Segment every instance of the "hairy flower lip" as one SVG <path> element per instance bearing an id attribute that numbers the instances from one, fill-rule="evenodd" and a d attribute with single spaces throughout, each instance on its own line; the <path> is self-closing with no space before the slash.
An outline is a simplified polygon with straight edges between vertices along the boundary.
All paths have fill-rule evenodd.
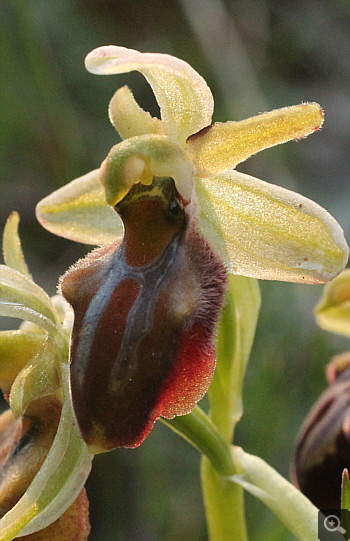
<path id="1" fill-rule="evenodd" d="M 122 446 L 133 447 L 140 445 L 160 416 L 171 417 L 188 413 L 207 390 L 213 374 L 215 363 L 214 343 L 214 326 L 223 301 L 226 278 L 225 268 L 188 220 L 183 205 L 179 202 L 174 179 L 154 176 L 152 185 L 135 184 L 128 194 L 115 206 L 126 227 L 122 245 L 117 243 L 96 250 L 67 271 L 61 280 L 61 291 L 75 312 L 71 353 L 71 389 L 73 405 L 79 426 L 90 451 L 96 453 Z M 203 306 L 208 308 L 208 313 L 204 313 Z"/>

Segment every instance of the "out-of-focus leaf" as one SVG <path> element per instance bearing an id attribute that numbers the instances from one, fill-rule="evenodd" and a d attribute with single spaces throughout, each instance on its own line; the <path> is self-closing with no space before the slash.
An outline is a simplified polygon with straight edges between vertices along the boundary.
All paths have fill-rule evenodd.
<path id="1" fill-rule="evenodd" d="M 226 439 L 231 442 L 234 427 L 242 415 L 242 391 L 243 381 L 250 352 L 253 343 L 260 305 L 260 290 L 257 280 L 241 276 L 229 275 L 228 282 L 227 300 L 218 325 L 218 333 L 216 342 L 217 364 L 213 380 L 209 389 L 210 407 L 210 416 Z"/>

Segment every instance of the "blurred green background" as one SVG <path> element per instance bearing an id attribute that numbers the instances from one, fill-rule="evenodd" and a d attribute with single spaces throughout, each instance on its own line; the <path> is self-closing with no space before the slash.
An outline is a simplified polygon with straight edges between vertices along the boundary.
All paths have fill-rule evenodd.
<path id="1" fill-rule="evenodd" d="M 326 116 L 324 128 L 306 140 L 290 143 L 257 155 L 238 167 L 241 171 L 297 191 L 313 199 L 329 210 L 344 228 L 346 239 L 350 242 L 350 158 L 350 1 L 332 0 L 297 1 L 257 0 L 238 1 L 230 0 L 99 0 L 1 0 L 1 115 L 0 206 L 2 227 L 10 211 L 17 210 L 21 215 L 20 232 L 25 253 L 36 282 L 53 295 L 59 275 L 79 257 L 85 254 L 88 248 L 56 237 L 42 229 L 35 219 L 34 208 L 40 199 L 69 181 L 97 167 L 118 139 L 107 117 L 107 103 L 117 88 L 128 83 L 141 105 L 158 114 L 152 94 L 145 81 L 139 74 L 99 77 L 86 73 L 83 62 L 86 54 L 97 46 L 115 44 L 150 52 L 164 52 L 183 58 L 205 77 L 213 92 L 216 103 L 214 121 L 239 120 L 263 111 L 307 101 L 317 101 L 324 107 Z M 245 414 L 237 429 L 236 442 L 251 453 L 259 454 L 287 477 L 295 438 L 299 427 L 310 407 L 325 387 L 324 367 L 332 355 L 350 347 L 349 341 L 321 331 L 314 322 L 312 311 L 322 291 L 322 286 L 262 282 L 263 306 L 244 390 Z M 87 488 L 91 504 L 92 541 L 207 541 L 207 536 L 198 475 L 199 459 L 197 452 L 158 422 L 149 438 L 136 450 L 121 449 L 96 458 Z M 272 541 L 293 539 L 280 524 L 259 502 L 247 495 L 247 518 L 251 541 Z M 1 328 L 13 328 L 13 321 L 4 320 Z"/>

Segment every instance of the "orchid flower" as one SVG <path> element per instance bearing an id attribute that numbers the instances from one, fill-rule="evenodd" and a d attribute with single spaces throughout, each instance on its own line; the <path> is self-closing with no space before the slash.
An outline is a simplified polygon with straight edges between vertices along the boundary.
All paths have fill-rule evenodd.
<path id="1" fill-rule="evenodd" d="M 342 478 L 344 469 L 349 468 L 350 435 L 349 414 L 350 388 L 350 351 L 348 350 L 333 357 L 326 367 L 326 375 L 328 382 L 328 386 L 310 410 L 300 429 L 297 439 L 293 460 L 293 481 L 300 489 L 317 507 L 327 509 L 337 509 L 344 508 L 341 504 L 341 490 Z M 316 321 L 322 329 L 350 338 L 350 269 L 346 269 L 325 286 L 320 300 L 315 309 Z"/>
<path id="2" fill-rule="evenodd" d="M 19 330 L 0 332 L 0 386 L 11 408 L 0 416 L 0 509 L 0 541 L 10 541 L 19 535 L 25 536 L 44 529 L 47 538 L 86 541 L 89 531 L 86 496 L 83 487 L 91 468 L 92 455 L 88 451 L 75 422 L 69 391 L 69 374 L 68 351 L 73 318 L 72 308 L 57 294 L 51 299 L 32 279 L 24 259 L 17 231 L 19 216 L 14 212 L 8 220 L 4 230 L 3 245 L 5 265 L 0 265 L 0 315 L 24 320 Z"/>
<path id="3" fill-rule="evenodd" d="M 119 88 L 109 104 L 109 117 L 123 140 L 113 147 L 101 167 L 75 180 L 42 200 L 37 207 L 37 217 L 44 227 L 54 233 L 79 242 L 102 245 L 66 273 L 61 280 L 61 292 L 75 312 L 71 352 L 71 391 L 75 415 L 82 434 L 91 452 L 100 452 L 119 446 L 135 447 L 143 441 L 160 415 L 169 418 L 189 412 L 208 389 L 215 365 L 214 335 L 216 322 L 224 301 L 226 271 L 256 278 L 311 283 L 325 282 L 338 274 L 345 266 L 349 251 L 340 226 L 324 209 L 302 196 L 236 171 L 235 166 L 253 154 L 271 146 L 308 135 L 323 124 L 323 112 L 316 103 L 307 103 L 262 114 L 244 121 L 211 124 L 214 99 L 204 79 L 182 60 L 163 54 L 142 53 L 121 47 L 109 46 L 95 49 L 86 58 L 86 68 L 94 74 L 116 74 L 138 70 L 151 85 L 160 108 L 161 119 L 152 117 L 138 105 L 128 87 Z"/>

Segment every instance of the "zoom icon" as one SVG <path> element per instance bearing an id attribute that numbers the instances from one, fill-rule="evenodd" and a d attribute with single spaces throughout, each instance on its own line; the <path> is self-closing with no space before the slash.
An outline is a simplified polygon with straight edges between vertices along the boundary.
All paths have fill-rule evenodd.
<path id="1" fill-rule="evenodd" d="M 332 509 L 319 510 L 318 519 L 318 537 L 319 541 L 342 541 L 350 539 L 350 532 L 348 533 L 343 523 L 350 524 L 350 511 L 346 510 Z"/>

